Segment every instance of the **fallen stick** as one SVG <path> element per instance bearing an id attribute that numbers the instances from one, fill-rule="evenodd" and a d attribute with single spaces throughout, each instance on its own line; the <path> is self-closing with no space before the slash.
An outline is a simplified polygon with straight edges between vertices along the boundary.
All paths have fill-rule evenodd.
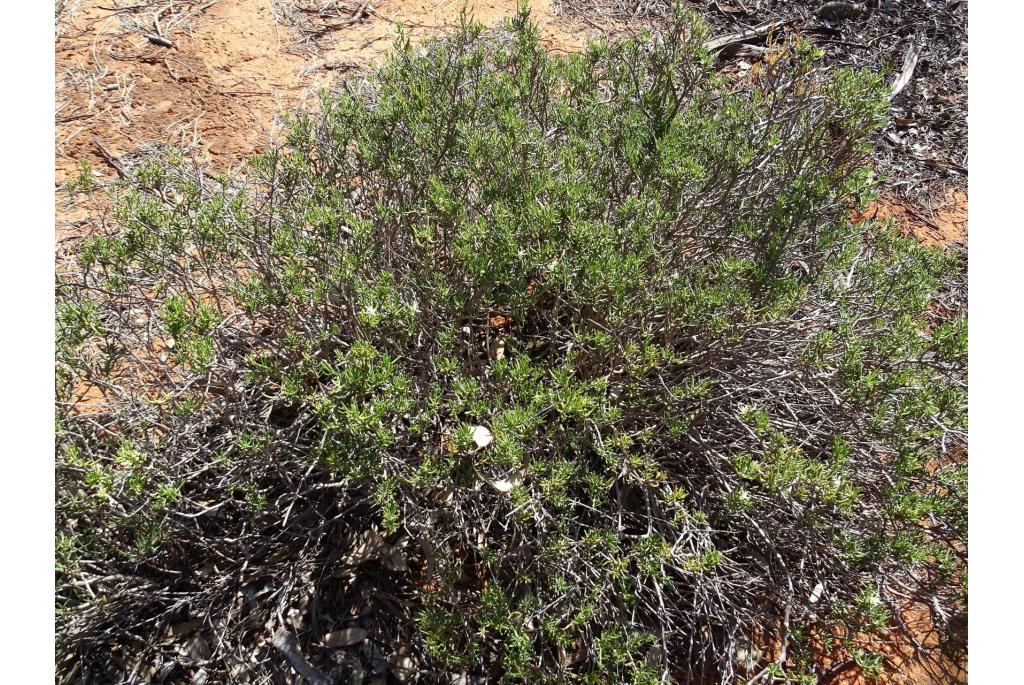
<path id="1" fill-rule="evenodd" d="M 729 34 L 724 35 L 705 42 L 704 46 L 708 51 L 714 52 L 734 44 L 746 42 L 763 36 L 792 22 L 785 20 L 778 20 L 763 23 L 752 28 Z"/>
<path id="2" fill-rule="evenodd" d="M 891 89 L 890 98 L 894 97 L 902 91 L 908 84 L 912 77 L 922 50 L 924 45 L 922 38 L 918 36 L 908 50 L 904 60 L 903 68 L 893 83 Z"/>

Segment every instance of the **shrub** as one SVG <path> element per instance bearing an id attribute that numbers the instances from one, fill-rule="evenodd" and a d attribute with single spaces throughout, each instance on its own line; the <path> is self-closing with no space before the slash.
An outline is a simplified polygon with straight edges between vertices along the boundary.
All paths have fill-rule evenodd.
<path id="1" fill-rule="evenodd" d="M 957 261 L 878 225 L 850 223 L 850 208 L 871 196 L 873 179 L 864 157 L 888 107 L 879 78 L 862 72 L 819 73 L 814 49 L 801 42 L 772 51 L 747 82 L 732 84 L 714 74 L 701 23 L 682 12 L 667 30 L 561 57 L 546 54 L 524 10 L 493 36 L 474 25 L 420 49 L 399 38 L 395 54 L 375 77 L 323 98 L 321 114 L 296 118 L 285 146 L 253 159 L 248 176 L 212 177 L 174 155 L 147 163 L 120 192 L 113 228 L 84 242 L 58 284 L 58 618 L 61 671 L 163 672 L 202 639 L 207 672 L 232 683 L 285 664 L 268 646 L 268 632 L 285 626 L 314 663 L 326 664 L 325 631 L 366 627 L 379 658 L 351 647 L 378 674 L 380 660 L 407 654 L 423 682 L 444 682 L 460 672 L 491 682 L 685 682 L 701 673 L 729 682 L 738 674 L 814 676 L 820 639 L 865 663 L 879 661 L 858 638 L 887 631 L 911 599 L 949 619 L 964 610 L 960 587 L 966 550 L 965 449 L 965 320 L 932 307 Z M 332 675 L 352 679 L 350 658 Z"/>

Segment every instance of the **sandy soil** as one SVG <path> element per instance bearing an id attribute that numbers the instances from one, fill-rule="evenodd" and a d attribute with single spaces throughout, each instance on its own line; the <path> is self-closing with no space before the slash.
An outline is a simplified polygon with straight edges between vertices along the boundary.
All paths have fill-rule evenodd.
<path id="1" fill-rule="evenodd" d="M 913 234 L 926 244 L 935 245 L 943 245 L 954 242 L 966 242 L 968 234 L 968 197 L 966 192 L 950 188 L 936 205 L 932 207 L 919 206 L 895 200 L 890 196 L 884 196 L 873 202 L 865 212 L 855 215 L 854 219 L 893 219 L 905 233 Z"/>
<path id="2" fill-rule="evenodd" d="M 106 154 L 117 158 L 147 143 L 171 143 L 194 150 L 201 160 L 222 168 L 238 163 L 280 135 L 282 113 L 315 106 L 317 90 L 329 86 L 346 72 L 379 62 L 391 47 L 400 20 L 415 41 L 457 26 L 460 4 L 455 0 L 433 2 L 384 0 L 354 11 L 346 26 L 333 30 L 331 20 L 301 10 L 302 0 L 239 0 L 152 2 L 140 10 L 121 9 L 141 6 L 137 0 L 70 0 L 59 17 L 56 50 L 57 131 L 56 136 L 56 180 L 59 185 L 76 175 L 82 159 L 110 177 L 115 171 Z M 550 0 L 533 4 L 533 17 L 540 22 L 546 44 L 554 50 L 574 50 L 584 46 L 588 31 L 554 21 Z M 470 5 L 477 20 L 489 26 L 514 13 L 515 0 L 489 0 Z M 145 34 L 154 33 L 157 22 L 173 48 L 150 43 Z M 305 0 L 305 7 L 340 6 L 335 2 Z"/>
<path id="3" fill-rule="evenodd" d="M 948 658 L 939 651 L 938 636 L 929 611 L 916 607 L 904 612 L 902 619 L 920 644 L 928 650 L 931 657 L 928 661 L 918 658 L 913 647 L 907 640 L 897 637 L 884 644 L 873 643 L 873 648 L 884 654 L 893 673 L 883 681 L 884 685 L 967 685 L 967 664 Z M 866 679 L 855 665 L 851 663 L 836 669 L 832 678 L 823 681 L 823 685 L 867 685 L 873 681 Z"/>
<path id="4" fill-rule="evenodd" d="M 377 64 L 390 49 L 400 21 L 414 42 L 457 27 L 462 0 L 381 0 L 370 3 L 333 0 L 58 0 L 55 37 L 56 69 L 56 100 L 55 175 L 57 199 L 56 235 L 59 246 L 101 220 L 108 208 L 101 196 L 70 198 L 60 189 L 78 174 L 80 162 L 88 162 L 98 180 L 114 180 L 122 168 L 156 145 L 175 144 L 216 170 L 228 170 L 281 137 L 284 112 L 315 108 L 317 90 L 334 85 L 347 74 Z M 938 207 L 914 207 L 882 196 L 864 216 L 895 219 L 906 230 L 933 244 L 967 240 L 967 195 L 952 190 Z M 532 17 L 540 24 L 544 42 L 553 51 L 576 51 L 599 34 L 597 22 L 576 23 L 555 13 L 552 0 L 532 0 Z M 925 685 L 964 682 L 962 674 L 948 664 L 928 666 L 906 661 L 900 665 L 899 685 Z M 489 27 L 515 12 L 517 0 L 480 0 L 469 3 L 476 19 Z M 834 681 L 850 685 L 859 681 L 855 671 L 844 672 Z M 173 42 L 172 48 L 155 44 L 145 36 L 153 33 Z"/>

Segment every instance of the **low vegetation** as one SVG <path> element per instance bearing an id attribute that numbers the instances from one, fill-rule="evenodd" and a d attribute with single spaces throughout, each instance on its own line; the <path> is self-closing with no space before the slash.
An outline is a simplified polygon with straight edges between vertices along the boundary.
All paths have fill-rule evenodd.
<path id="1" fill-rule="evenodd" d="M 210 176 L 171 149 L 121 186 L 110 230 L 84 241 L 57 283 L 57 606 L 59 669 L 65 676 L 99 680 L 206 670 L 211 682 L 256 682 L 287 667 L 269 638 L 280 629 L 293 633 L 305 659 L 340 683 L 375 673 L 418 682 L 622 682 L 818 682 L 825 654 L 879 672 L 887 665 L 874 637 L 893 633 L 908 607 L 924 607 L 940 629 L 957 625 L 966 611 L 966 319 L 944 297 L 964 265 L 878 224 L 850 222 L 851 210 L 870 198 L 875 181 L 864 157 L 889 108 L 885 85 L 873 74 L 817 70 L 815 49 L 801 42 L 776 47 L 741 84 L 716 77 L 699 20 L 680 12 L 668 29 L 563 57 L 546 54 L 525 11 L 491 34 L 474 25 L 420 49 L 403 40 L 380 73 L 323 98 L 320 114 L 296 118 L 285 145 L 254 159 L 245 176 Z"/>

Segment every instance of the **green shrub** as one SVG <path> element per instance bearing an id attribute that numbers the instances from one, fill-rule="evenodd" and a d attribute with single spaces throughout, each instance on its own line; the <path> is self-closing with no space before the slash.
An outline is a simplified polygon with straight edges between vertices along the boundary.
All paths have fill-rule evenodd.
<path id="1" fill-rule="evenodd" d="M 738 646 L 786 647 L 811 630 L 843 638 L 883 630 L 910 594 L 950 617 L 963 609 L 959 585 L 966 552 L 966 469 L 953 459 L 966 446 L 965 318 L 935 324 L 930 306 L 957 261 L 880 226 L 850 223 L 849 210 L 873 191 L 865 156 L 888 106 L 878 77 L 844 70 L 822 75 L 807 44 L 773 51 L 746 85 L 716 77 L 701 23 L 681 13 L 666 33 L 591 47 L 567 58 L 546 55 L 525 12 L 492 36 L 473 25 L 420 49 L 403 40 L 380 74 L 323 98 L 321 114 L 296 118 L 286 145 L 254 159 L 248 177 L 216 180 L 177 158 L 150 162 L 120 194 L 114 231 L 81 245 L 77 265 L 58 282 L 58 620 L 63 671 L 105 662 L 112 645 L 147 668 L 176 654 L 159 635 L 186 617 L 198 618 L 218 641 L 206 671 L 227 682 L 288 612 L 313 597 L 317 615 L 289 623 L 313 663 L 327 663 L 322 633 L 347 624 L 352 606 L 369 601 L 373 640 L 388 655 L 405 645 L 427 683 L 465 672 L 492 682 L 684 682 L 701 671 L 729 682 L 746 667 Z M 816 666 L 795 647 L 771 672 L 807 677 Z M 377 530 L 386 551 L 352 562 L 353 538 Z M 283 659 L 263 655 L 255 668 L 283 668 Z M 850 657 L 878 665 L 851 641 Z M 88 387 L 102 399 L 80 402 Z"/>

